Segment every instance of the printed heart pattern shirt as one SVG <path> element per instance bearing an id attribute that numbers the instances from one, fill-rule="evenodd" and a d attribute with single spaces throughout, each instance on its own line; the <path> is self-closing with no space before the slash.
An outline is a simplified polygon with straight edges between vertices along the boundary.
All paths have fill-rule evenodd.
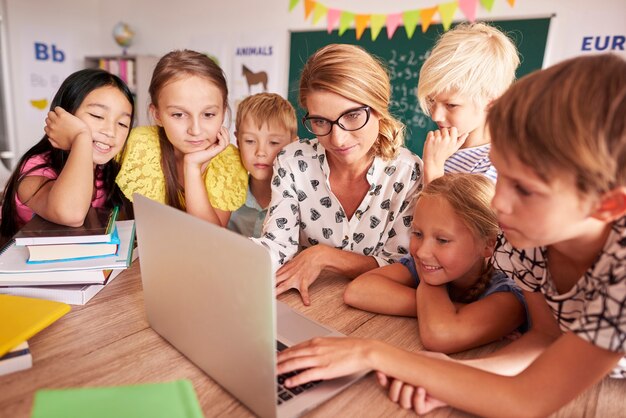
<path id="1" fill-rule="evenodd" d="M 261 237 L 253 240 L 269 248 L 271 254 L 274 271 L 291 259 L 300 251 L 317 244 L 322 244 L 352 252 L 374 257 L 380 266 L 396 262 L 408 252 L 415 194 L 422 188 L 422 160 L 405 148 L 401 148 L 397 157 L 388 161 L 376 157 L 366 175 L 371 187 L 352 217 L 348 219 L 339 201 L 331 190 L 329 179 L 330 169 L 326 159 L 325 149 L 315 138 L 289 144 L 277 155 L 272 182 L 272 197 Z"/>

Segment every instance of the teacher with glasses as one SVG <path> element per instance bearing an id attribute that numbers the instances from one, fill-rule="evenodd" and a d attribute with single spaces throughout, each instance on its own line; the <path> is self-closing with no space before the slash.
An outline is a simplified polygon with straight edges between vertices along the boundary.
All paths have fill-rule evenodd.
<path id="1" fill-rule="evenodd" d="M 380 62 L 358 46 L 331 44 L 319 50 L 309 58 L 303 69 L 299 90 L 299 105 L 308 111 L 302 121 L 307 130 L 317 138 L 288 144 L 275 159 L 272 183 L 272 197 L 261 237 L 255 240 L 270 249 L 276 276 L 276 295 L 291 289 L 299 290 L 305 306 L 310 304 L 308 288 L 322 274 L 336 274 L 353 278 L 371 269 L 397 261 L 408 253 L 414 196 L 422 184 L 422 160 L 403 146 L 404 125 L 390 115 L 388 108 L 391 96 L 390 79 Z"/>

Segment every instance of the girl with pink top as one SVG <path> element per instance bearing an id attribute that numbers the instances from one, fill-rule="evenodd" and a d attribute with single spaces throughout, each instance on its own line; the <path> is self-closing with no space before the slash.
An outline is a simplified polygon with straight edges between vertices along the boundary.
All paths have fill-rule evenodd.
<path id="1" fill-rule="evenodd" d="M 114 181 L 120 166 L 114 159 L 123 148 L 130 131 L 134 115 L 134 100 L 131 92 L 121 79 L 102 70 L 87 69 L 74 72 L 64 81 L 53 99 L 46 119 L 45 136 L 22 156 L 5 188 L 0 225 L 0 234 L 3 242 L 9 239 L 36 214 L 55 223 L 71 226 L 81 226 L 90 207 L 111 207 L 115 205 L 124 205 L 124 198 Z"/>

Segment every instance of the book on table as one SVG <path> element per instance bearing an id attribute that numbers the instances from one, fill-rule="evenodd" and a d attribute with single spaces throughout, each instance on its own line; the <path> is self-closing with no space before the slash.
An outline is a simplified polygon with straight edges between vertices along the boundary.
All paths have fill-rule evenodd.
<path id="1" fill-rule="evenodd" d="M 67 303 L 71 305 L 84 305 L 116 278 L 123 270 L 118 269 L 114 270 L 105 270 L 104 273 L 107 277 L 104 284 L 85 284 L 63 285 L 31 286 L 14 286 L 0 287 L 0 294 L 7 294 L 44 299 Z M 133 252 L 131 262 L 137 259 L 137 252 L 135 248 Z"/>
<path id="2" fill-rule="evenodd" d="M 120 242 L 117 255 L 112 257 L 96 257 L 40 263 L 28 263 L 28 249 L 24 247 L 17 247 L 13 241 L 6 245 L 0 254 L 0 286 L 27 286 L 77 284 L 105 284 L 106 278 L 102 270 L 115 269 L 125 269 L 131 265 L 135 236 L 135 225 L 133 220 L 127 221 L 117 221 L 116 226 L 120 238 Z"/>
<path id="3" fill-rule="evenodd" d="M 125 386 L 37 390 L 35 397 L 31 418 L 64 418 L 68 416 L 68 412 L 72 410 L 74 416 L 85 418 L 134 417 L 169 418 L 173 417 L 184 418 L 199 418 L 203 416 L 194 388 L 189 380 L 179 380 L 170 382 L 132 385 Z"/>
<path id="4" fill-rule="evenodd" d="M 38 299 L 7 295 L 0 295 L 0 356 L 5 355 L 8 351 L 31 337 L 57 320 L 71 310 L 70 306 L 64 303 Z"/>
<path id="5" fill-rule="evenodd" d="M 44 263 L 62 261 L 70 261 L 80 259 L 103 257 L 112 257 L 118 254 L 120 240 L 117 227 L 115 227 L 110 243 L 88 243 L 66 244 L 55 244 L 27 245 L 25 246 L 28 251 L 28 256 L 27 263 L 31 264 L 38 263 Z"/>
<path id="6" fill-rule="evenodd" d="M 83 225 L 79 227 L 73 227 L 57 224 L 46 220 L 36 215 L 17 232 L 13 238 L 17 246 L 33 245 L 56 244 L 97 243 L 112 243 L 113 235 L 115 227 L 115 223 L 119 214 L 119 206 L 111 209 L 97 208 L 91 207 L 88 212 Z"/>
<path id="7" fill-rule="evenodd" d="M 0 357 L 0 375 L 4 375 L 18 371 L 27 369 L 32 367 L 32 356 L 27 342 L 23 342 L 10 350 L 7 353 Z"/>

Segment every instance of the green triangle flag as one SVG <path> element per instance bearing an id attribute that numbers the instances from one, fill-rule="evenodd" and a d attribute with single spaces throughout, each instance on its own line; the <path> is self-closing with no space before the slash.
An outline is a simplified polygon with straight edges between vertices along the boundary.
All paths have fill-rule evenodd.
<path id="1" fill-rule="evenodd" d="M 410 40 L 413 35 L 416 27 L 419 20 L 419 10 L 410 10 L 412 11 L 407 11 L 402 14 L 404 24 L 407 35 Z"/>
<path id="2" fill-rule="evenodd" d="M 290 0 L 289 9 L 289 11 L 292 11 L 294 7 L 298 4 L 300 0 Z"/>
<path id="3" fill-rule="evenodd" d="M 355 14 L 350 12 L 344 11 L 342 11 L 340 18 L 339 30 L 338 31 L 339 36 L 342 36 L 343 34 L 353 22 L 355 15 Z"/>
<path id="4" fill-rule="evenodd" d="M 380 32 L 386 21 L 386 15 L 378 14 L 373 14 L 375 15 L 371 15 L 370 22 L 371 36 L 371 38 L 374 42 L 378 36 Z"/>
<path id="5" fill-rule="evenodd" d="M 315 24 L 323 17 L 327 15 L 328 8 L 323 5 L 319 3 L 316 3 L 313 13 L 313 17 L 312 21 L 314 25 Z"/>
<path id="6" fill-rule="evenodd" d="M 458 6 L 458 4 L 455 0 L 454 2 L 439 4 L 439 12 L 441 19 L 444 31 L 447 31 L 450 27 L 455 13 Z"/>
<path id="7" fill-rule="evenodd" d="M 496 0 L 480 0 L 481 5 L 486 9 L 486 10 L 491 11 L 492 8 L 495 1 Z"/>

